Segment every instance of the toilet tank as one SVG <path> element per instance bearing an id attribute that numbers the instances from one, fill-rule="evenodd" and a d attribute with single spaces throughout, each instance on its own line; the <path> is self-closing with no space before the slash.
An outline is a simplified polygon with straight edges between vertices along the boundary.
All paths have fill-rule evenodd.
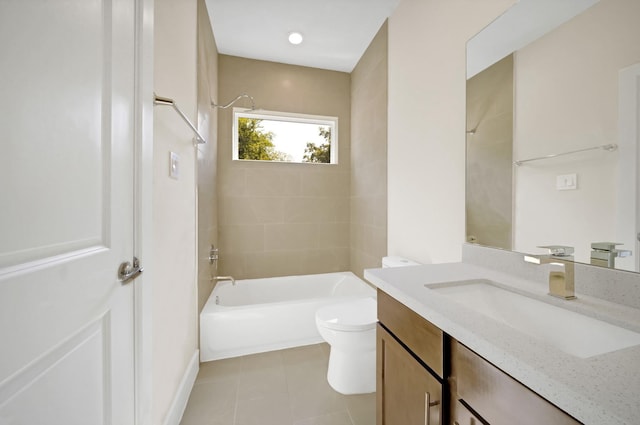
<path id="1" fill-rule="evenodd" d="M 420 265 L 420 263 L 401 257 L 394 256 L 387 256 L 382 258 L 382 268 L 402 267 L 407 266 Z"/>

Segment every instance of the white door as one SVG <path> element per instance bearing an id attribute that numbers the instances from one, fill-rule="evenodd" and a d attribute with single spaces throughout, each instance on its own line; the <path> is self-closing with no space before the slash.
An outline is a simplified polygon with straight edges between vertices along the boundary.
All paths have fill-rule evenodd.
<path id="1" fill-rule="evenodd" d="M 0 0 L 0 417 L 0 424 L 22 425 L 57 424 L 64 425 L 133 424 L 134 413 L 133 285 L 122 285 L 117 279 L 118 264 L 133 257 L 134 41 L 135 0 Z"/>

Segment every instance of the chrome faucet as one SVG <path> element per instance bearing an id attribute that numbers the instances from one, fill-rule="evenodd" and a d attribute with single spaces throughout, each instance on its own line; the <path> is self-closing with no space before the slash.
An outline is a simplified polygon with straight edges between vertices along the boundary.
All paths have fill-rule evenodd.
<path id="1" fill-rule="evenodd" d="M 592 247 L 590 262 L 593 265 L 603 266 L 604 267 L 615 268 L 615 259 L 618 257 L 622 258 L 631 256 L 632 252 L 628 250 L 619 250 L 615 247 L 622 244 L 618 243 L 608 242 L 595 242 L 591 244 L 591 249 Z"/>
<path id="2" fill-rule="evenodd" d="M 223 281 L 231 281 L 232 285 L 234 285 L 236 284 L 235 279 L 231 276 L 215 276 L 217 277 L 212 277 L 210 280 L 214 282 Z"/>
<path id="3" fill-rule="evenodd" d="M 550 268 L 548 280 L 549 288 L 549 295 L 567 300 L 571 300 L 576 299 L 575 293 L 574 270 L 574 264 L 572 254 L 574 250 L 570 247 L 564 247 L 568 249 L 562 250 L 562 255 L 552 255 L 554 254 L 536 256 L 524 255 L 524 261 L 526 262 L 540 265 L 544 264 L 548 264 Z M 554 249 L 545 246 L 553 253 Z M 561 251 L 555 250 L 558 253 Z"/>

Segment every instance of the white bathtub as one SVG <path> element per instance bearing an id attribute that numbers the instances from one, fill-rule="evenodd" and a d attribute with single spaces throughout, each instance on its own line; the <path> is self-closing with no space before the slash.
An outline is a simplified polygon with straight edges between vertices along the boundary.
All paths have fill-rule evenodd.
<path id="1" fill-rule="evenodd" d="M 319 307 L 339 301 L 367 297 L 375 297 L 375 289 L 350 272 L 325 273 L 324 274 L 257 279 L 237 280 L 235 287 L 228 281 L 218 282 L 200 315 L 200 352 L 201 362 L 318 343 L 323 341 L 317 330 L 315 322 L 315 312 Z"/>

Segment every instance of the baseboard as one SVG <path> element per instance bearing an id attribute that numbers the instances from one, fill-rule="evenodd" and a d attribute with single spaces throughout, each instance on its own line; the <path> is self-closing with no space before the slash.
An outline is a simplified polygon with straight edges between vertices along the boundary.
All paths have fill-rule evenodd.
<path id="1" fill-rule="evenodd" d="M 196 379 L 199 369 L 199 350 L 196 350 L 189 363 L 175 396 L 164 422 L 163 425 L 179 425 L 185 410 L 188 400 Z"/>

